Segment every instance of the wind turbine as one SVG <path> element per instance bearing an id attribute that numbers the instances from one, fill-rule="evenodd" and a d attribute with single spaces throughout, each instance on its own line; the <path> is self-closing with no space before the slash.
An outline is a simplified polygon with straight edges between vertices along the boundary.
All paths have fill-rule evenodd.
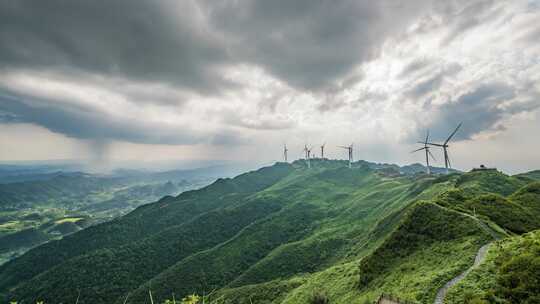
<path id="1" fill-rule="evenodd" d="M 311 151 L 313 147 L 308 148 L 306 144 L 303 150 L 305 153 L 305 158 L 307 162 L 308 168 L 312 167 L 310 165 L 310 163 Z"/>
<path id="2" fill-rule="evenodd" d="M 352 168 L 353 156 L 353 144 L 352 144 L 348 146 L 337 146 L 344 149 L 347 149 L 348 151 L 349 168 Z"/>
<path id="3" fill-rule="evenodd" d="M 284 144 L 284 148 L 283 153 L 285 163 L 286 162 L 288 162 L 287 154 L 288 150 L 287 146 L 285 145 L 287 144 Z"/>
<path id="4" fill-rule="evenodd" d="M 411 152 L 412 153 L 419 152 L 417 151 L 425 150 L 426 163 L 427 169 L 427 174 L 431 174 L 430 166 L 429 161 L 429 156 L 431 156 L 435 161 L 435 158 L 430 151 L 429 142 L 428 143 L 429 137 L 429 131 L 428 129 L 426 137 L 424 142 L 418 142 L 424 144 L 424 147 L 418 149 Z"/>
<path id="5" fill-rule="evenodd" d="M 449 147 L 448 143 L 451 139 L 457 132 L 460 127 L 461 127 L 462 123 L 459 123 L 457 127 L 456 128 L 444 142 L 445 143 L 440 144 L 428 142 L 427 144 L 430 145 L 440 147 L 444 148 L 443 149 L 445 162 L 446 174 L 450 173 L 449 172 L 449 168 L 451 168 L 451 165 L 448 152 L 448 147 Z"/>
<path id="6" fill-rule="evenodd" d="M 324 152 L 325 144 L 327 143 L 323 143 L 320 147 L 321 151 L 321 159 L 324 159 Z"/>

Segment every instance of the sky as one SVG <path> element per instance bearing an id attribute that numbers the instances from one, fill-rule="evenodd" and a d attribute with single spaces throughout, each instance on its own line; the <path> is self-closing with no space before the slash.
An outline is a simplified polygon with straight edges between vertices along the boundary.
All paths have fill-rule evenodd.
<path id="1" fill-rule="evenodd" d="M 326 157 L 346 158 L 348 152 L 336 146 L 354 144 L 354 159 L 403 164 L 424 161 L 421 153 L 411 153 L 429 130 L 432 141 L 442 142 L 459 123 L 464 123 L 449 147 L 452 166 L 464 170 L 483 164 L 514 173 L 540 168 L 540 0 L 379 0 L 326 1 L 322 0 L 152 0 L 79 1 L 63 0 L 9 0 L 0 2 L 0 161 L 77 159 L 108 163 L 119 160 L 142 161 L 184 160 L 224 160 L 269 162 L 282 159 L 282 146 L 287 143 L 290 159 L 301 158 L 303 145 L 318 147 L 326 142 Z M 433 149 L 438 165 L 444 165 L 441 151 Z"/>

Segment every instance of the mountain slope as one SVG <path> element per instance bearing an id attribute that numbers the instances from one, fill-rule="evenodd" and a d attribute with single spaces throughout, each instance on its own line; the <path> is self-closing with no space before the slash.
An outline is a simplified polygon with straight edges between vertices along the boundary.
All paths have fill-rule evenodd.
<path id="1" fill-rule="evenodd" d="M 538 186 L 522 179 L 494 172 L 456 173 L 442 176 L 404 175 L 388 170 L 388 166 L 375 167 L 366 162 L 357 162 L 350 170 L 344 161 L 319 160 L 312 161 L 312 168 L 308 169 L 302 160 L 287 165 L 281 163 L 230 179 L 221 179 L 207 187 L 145 205 L 116 220 L 82 230 L 61 240 L 40 246 L 0 268 L 0 291 L 20 301 L 72 302 L 80 294 L 79 303 L 125 303 L 142 303 L 148 301 L 148 290 L 152 291 L 154 301 L 161 303 L 174 293 L 179 297 L 190 293 L 207 294 L 214 290 L 211 298 L 219 303 L 250 303 L 252 297 L 268 303 L 306 303 L 315 292 L 323 292 L 334 303 L 361 303 L 375 299 L 383 291 L 420 303 L 428 303 L 433 300 L 436 290 L 470 265 L 479 247 L 496 237 L 529 231 L 537 227 Z"/>
<path id="2" fill-rule="evenodd" d="M 116 185 L 120 185 L 123 181 L 117 178 L 103 178 L 95 177 L 82 173 L 69 173 L 65 174 L 59 174 L 50 179 L 46 180 L 27 181 L 7 184 L 0 184 L 0 210 L 7 210 L 27 206 L 31 206 L 38 203 L 43 204 L 51 200 L 62 200 L 67 201 L 71 198 L 83 197 L 91 192 L 100 191 L 110 188 Z"/>
<path id="3" fill-rule="evenodd" d="M 540 230 L 536 230 L 521 236 L 516 236 L 498 241 L 489 247 L 485 263 L 475 269 L 462 281 L 449 291 L 446 304 L 474 302 L 479 303 L 540 303 Z"/>
<path id="4" fill-rule="evenodd" d="M 205 228 L 211 230 L 207 222 L 198 224 L 197 220 L 204 221 L 205 217 L 212 217 L 211 210 L 220 207 L 229 207 L 233 204 L 240 202 L 246 197 L 271 185 L 291 171 L 291 167 L 287 165 L 276 165 L 276 166 L 241 175 L 233 179 L 221 179 L 209 186 L 196 191 L 185 192 L 176 198 L 167 197 L 154 204 L 143 206 L 122 218 L 106 223 L 94 226 L 60 240 L 51 242 L 30 251 L 19 258 L 0 267 L 0 285 L 3 290 L 10 288 L 37 275 L 46 276 L 49 269 L 57 271 L 50 276 L 62 279 L 65 276 L 56 276 L 61 269 L 65 269 L 69 274 L 78 261 L 82 261 L 84 267 L 91 269 L 102 268 L 92 276 L 86 277 L 87 286 L 92 286 L 95 279 L 100 279 L 110 265 L 122 260 L 125 255 L 118 255 L 119 259 L 115 258 L 120 249 L 125 244 L 127 254 L 135 252 L 142 247 L 139 251 L 152 250 L 159 250 L 159 236 L 154 237 L 158 239 L 156 247 L 151 236 L 163 230 L 162 240 L 168 242 L 167 233 L 175 234 L 174 227 L 179 225 L 178 229 L 190 229 L 181 227 L 192 220 L 196 222 L 191 226 Z M 25 285 L 32 290 L 38 287 L 41 291 L 46 287 L 33 284 Z M 95 256 L 101 262 L 97 264 L 90 258 L 86 258 L 87 255 Z M 157 261 L 161 264 L 161 259 L 155 259 L 151 256 L 147 256 L 149 262 Z M 234 235 L 234 225 L 225 225 Z M 41 284 L 48 284 L 51 280 L 40 280 Z M 236 221 L 237 216 L 230 216 L 232 222 Z M 178 237 L 179 243 L 183 241 L 182 234 Z M 199 233 L 188 232 L 184 234 L 195 235 Z M 263 205 L 264 208 L 271 209 L 272 206 Z M 128 265 L 119 268 L 132 268 Z M 224 221 L 222 215 L 217 217 Z M 246 216 L 246 221 L 249 222 L 250 218 Z M 203 214 L 202 219 L 196 219 Z M 72 282 L 63 282 L 68 285 Z M 26 290 L 22 286 L 20 290 Z M 203 234 L 201 238 L 207 237 Z M 96 296 L 101 299 L 100 295 Z"/>

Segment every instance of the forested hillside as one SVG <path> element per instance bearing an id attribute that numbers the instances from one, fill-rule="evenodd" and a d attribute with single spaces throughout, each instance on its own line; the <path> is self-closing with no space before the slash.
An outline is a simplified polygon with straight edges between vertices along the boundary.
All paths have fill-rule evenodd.
<path id="1" fill-rule="evenodd" d="M 0 176 L 0 265 L 36 246 L 53 239 L 58 239 L 92 225 L 106 221 L 125 214 L 143 204 L 153 202 L 167 195 L 174 195 L 190 189 L 199 188 L 215 180 L 212 175 L 222 171 L 218 168 L 204 168 L 184 171 L 179 170 L 162 172 L 121 171 L 106 175 L 88 174 L 77 172 L 61 172 L 31 174 L 21 169 L 9 171 L 20 175 Z M 12 182 L 14 176 L 26 180 L 17 182 Z"/>
<path id="2" fill-rule="evenodd" d="M 438 289 L 470 265 L 480 247 L 501 238 L 505 239 L 540 228 L 540 186 L 533 178 L 522 176 L 513 177 L 493 171 L 441 175 L 405 174 L 399 167 L 373 166 L 366 162 L 356 162 L 351 170 L 344 161 L 312 160 L 310 169 L 302 160 L 290 164 L 280 163 L 228 179 L 220 179 L 208 186 L 142 206 L 120 218 L 81 230 L 60 240 L 47 243 L 0 267 L 0 291 L 6 299 L 29 303 L 40 301 L 47 303 L 74 302 L 79 295 L 79 303 L 147 303 L 150 290 L 155 303 L 161 303 L 175 294 L 177 298 L 194 293 L 208 296 L 206 300 L 219 303 L 308 303 L 315 294 L 334 303 L 364 303 L 372 301 L 382 293 L 389 293 L 417 303 L 432 303 Z M 497 296 L 503 302 L 508 294 L 501 291 Z"/>

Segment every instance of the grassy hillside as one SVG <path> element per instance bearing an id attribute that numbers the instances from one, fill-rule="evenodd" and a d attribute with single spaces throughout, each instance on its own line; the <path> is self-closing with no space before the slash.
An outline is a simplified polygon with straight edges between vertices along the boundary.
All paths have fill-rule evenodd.
<path id="1" fill-rule="evenodd" d="M 177 182 L 150 180 L 148 176 L 160 178 L 160 175 L 154 174 L 131 176 L 102 176 L 79 173 L 63 173 L 59 172 L 40 178 L 20 182 L 4 183 L 3 178 L 0 182 L 0 265 L 38 245 L 64 236 L 75 232 L 85 227 L 106 221 L 125 214 L 143 204 L 156 201 L 166 195 L 174 195 L 184 190 L 196 188 L 211 181 L 201 180 L 182 180 Z M 69 223 L 55 223 L 55 221 L 72 217 L 83 217 L 84 221 Z"/>
<path id="2" fill-rule="evenodd" d="M 477 251 L 479 247 L 490 239 L 490 235 L 473 219 L 462 214 L 431 203 L 420 203 L 412 209 L 401 224 L 383 244 L 369 256 L 360 262 L 360 272 L 359 286 L 360 290 L 379 289 L 383 291 L 398 294 L 407 299 L 427 302 L 434 297 L 438 287 L 465 268 L 470 262 L 470 257 Z"/>
<path id="3" fill-rule="evenodd" d="M 142 303 L 147 302 L 150 289 L 155 303 L 161 303 L 175 294 L 179 297 L 192 293 L 207 294 L 213 291 L 210 300 L 225 303 L 307 303 L 314 294 L 322 293 L 333 303 L 362 303 L 374 300 L 382 291 L 419 303 L 431 303 L 438 289 L 454 276 L 470 266 L 478 249 L 496 237 L 524 233 L 538 227 L 539 185 L 531 181 L 494 172 L 455 173 L 443 176 L 401 175 L 398 169 L 359 161 L 351 170 L 344 161 L 314 160 L 309 170 L 301 160 L 289 165 L 281 163 L 229 179 L 221 179 L 206 187 L 140 207 L 119 219 L 82 230 L 63 239 L 43 245 L 0 267 L 0 292 L 20 301 L 73 302 L 80 290 L 79 303 L 125 303 Z"/>
<path id="4" fill-rule="evenodd" d="M 519 174 L 514 177 L 516 177 L 527 181 L 530 182 L 531 180 L 540 181 L 540 170 L 535 170 L 528 172 Z"/>
<path id="5" fill-rule="evenodd" d="M 58 175 L 51 179 L 46 180 L 28 181 L 5 184 L 0 184 L 0 210 L 7 210 L 24 207 L 28 207 L 34 204 L 41 204 L 53 200 L 58 200 L 69 201 L 69 198 L 83 197 L 93 192 L 100 192 L 115 186 L 122 184 L 123 180 L 112 178 L 100 178 L 82 174 L 76 174 Z"/>
<path id="6" fill-rule="evenodd" d="M 162 246 L 173 246 L 178 243 L 176 250 L 183 251 L 187 245 L 199 250 L 212 245 L 214 241 L 224 241 L 236 233 L 234 229 L 241 229 L 242 218 L 245 226 L 253 219 L 239 214 L 232 214 L 228 209 L 235 204 L 240 204 L 248 195 L 271 185 L 289 172 L 291 167 L 284 165 L 277 166 L 238 176 L 234 179 L 222 179 L 201 190 L 185 192 L 176 198 L 167 197 L 154 204 L 143 206 L 124 217 L 110 222 L 94 226 L 60 240 L 51 242 L 34 249 L 19 258 L 0 267 L 0 285 L 4 290 L 30 279 L 39 274 L 38 284 L 24 284 L 17 290 L 38 297 L 44 293 L 33 291 L 46 289 L 51 282 L 60 281 L 68 289 L 75 283 L 92 288 L 96 283 L 114 287 L 114 292 L 103 291 L 109 300 L 125 290 L 123 286 L 129 287 L 132 281 L 128 274 L 138 273 L 133 279 L 138 283 L 144 282 L 148 277 L 145 271 L 138 272 L 136 267 L 139 260 L 147 261 L 149 271 L 160 271 L 153 263 L 157 263 L 162 267 L 167 267 L 167 259 L 156 258 L 152 253 L 168 253 L 172 256 L 176 251 L 169 252 Z M 80 273 L 81 279 L 75 282 L 62 280 L 67 274 L 71 277 L 73 269 L 86 269 L 95 275 L 88 275 L 84 272 Z M 108 273 L 119 281 L 120 289 L 101 278 L 109 278 L 103 273 Z M 112 264 L 116 266 L 128 275 L 122 276 L 109 271 Z M 200 237 L 203 244 L 191 244 L 190 239 L 183 236 Z M 96 300 L 103 300 L 101 293 L 96 295 L 89 289 L 89 297 Z M 216 219 L 205 220 L 212 217 L 231 222 L 220 226 Z M 223 232 L 225 239 L 215 238 L 214 231 Z M 272 204 L 261 204 L 260 209 L 272 210 Z M 218 207 L 226 207 L 219 211 L 221 215 L 216 216 L 211 212 Z M 56 292 L 50 291 L 46 299 L 55 299 Z M 59 293 L 63 293 L 63 297 L 70 298 L 70 294 L 61 292 L 65 289 L 54 289 Z M 183 235 L 174 230 L 187 230 Z M 200 234 L 202 229 L 208 230 L 208 234 Z M 176 238 L 177 242 L 171 242 L 170 237 Z M 134 258 L 124 260 L 128 255 Z M 200 229 L 193 232 L 189 229 Z M 236 222 L 240 225 L 230 225 Z M 188 255 L 192 251 L 185 251 Z"/>
<path id="7" fill-rule="evenodd" d="M 525 235 L 507 238 L 492 244 L 489 249 L 486 260 L 481 266 L 471 272 L 467 278 L 450 290 L 447 303 L 451 304 L 460 303 L 540 303 L 540 230 L 536 230 Z"/>

